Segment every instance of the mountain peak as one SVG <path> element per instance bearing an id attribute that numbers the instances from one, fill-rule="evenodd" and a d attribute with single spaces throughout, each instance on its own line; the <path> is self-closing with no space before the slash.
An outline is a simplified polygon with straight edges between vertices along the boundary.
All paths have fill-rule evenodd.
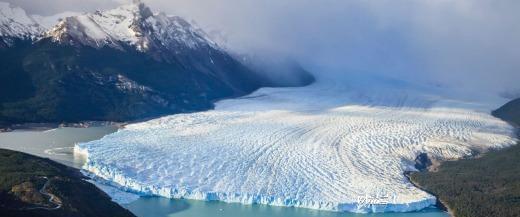
<path id="1" fill-rule="evenodd" d="M 124 11 L 128 11 L 135 15 L 137 17 L 142 19 L 146 19 L 154 15 L 153 11 L 145 4 L 142 1 L 138 0 L 133 0 L 132 3 L 119 6 L 118 8 L 112 10 L 118 11 L 119 9 L 119 11 L 123 10 Z"/>
<path id="2" fill-rule="evenodd" d="M 0 2 L 0 37 L 4 38 L 32 38 L 37 36 L 42 30 L 39 24 L 29 16 L 26 13 L 22 8 L 16 7 L 8 3 L 4 2 Z"/>
<path id="3" fill-rule="evenodd" d="M 145 19 L 149 17 L 153 16 L 153 13 L 151 9 L 146 5 L 138 0 L 137 0 L 138 4 L 138 11 L 140 16 Z"/>
<path id="4" fill-rule="evenodd" d="M 42 37 L 51 39 L 55 42 L 78 46 L 81 45 L 100 48 L 105 46 L 122 50 L 129 47 L 134 47 L 137 51 L 155 53 L 153 56 L 162 56 L 188 49 L 193 50 L 210 47 L 214 49 L 220 49 L 217 44 L 210 39 L 204 31 L 178 16 L 169 16 L 163 13 L 155 13 L 145 4 L 139 0 L 135 0 L 128 4 L 125 4 L 111 10 L 97 11 L 93 13 L 64 13 L 45 19 L 41 16 L 28 16 L 22 8 L 13 7 L 8 3 L 0 2 L 0 42 L 0 46 L 8 46 L 13 43 L 15 38 L 36 40 Z"/>
<path id="5" fill-rule="evenodd" d="M 122 5 L 117 8 L 109 10 L 96 12 L 68 18 L 47 33 L 47 37 L 52 37 L 54 41 L 91 46 L 97 48 L 107 46 L 120 49 L 130 46 L 142 52 L 154 52 L 153 56 L 163 56 L 173 52 L 180 52 L 187 49 L 191 50 L 209 47 L 219 49 L 217 45 L 199 28 L 179 17 L 175 16 L 168 16 L 163 13 L 154 13 L 150 8 L 140 1 L 134 1 L 133 3 Z"/>

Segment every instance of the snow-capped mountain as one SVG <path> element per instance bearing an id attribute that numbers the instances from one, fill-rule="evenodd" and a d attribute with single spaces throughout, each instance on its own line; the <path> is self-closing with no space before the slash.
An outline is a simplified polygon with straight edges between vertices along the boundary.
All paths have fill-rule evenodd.
<path id="1" fill-rule="evenodd" d="M 2 13 L 0 17 L 2 34 L 0 38 L 0 98 L 0 123 L 81 121 L 82 120 L 115 120 L 119 121 L 144 118 L 167 114 L 211 108 L 214 101 L 221 98 L 244 95 L 264 86 L 294 85 L 281 82 L 277 82 L 240 62 L 210 39 L 201 29 L 179 17 L 154 12 L 141 2 L 136 2 L 110 10 L 79 14 L 68 12 L 48 17 L 29 15 L 19 8 L 13 7 L 6 3 L 0 5 Z M 305 76 L 306 80 L 301 85 L 310 83 L 313 79 L 302 69 L 295 76 Z"/>
<path id="2" fill-rule="evenodd" d="M 49 30 L 63 20 L 68 17 L 78 16 L 83 14 L 84 13 L 70 11 L 67 11 L 48 16 L 36 15 L 31 15 L 31 19 L 32 17 L 45 31 Z"/>
<path id="3" fill-rule="evenodd" d="M 120 49 L 130 46 L 141 52 L 152 53 L 158 57 L 166 58 L 169 53 L 178 53 L 187 50 L 195 50 L 202 49 L 217 50 L 218 46 L 201 30 L 180 17 L 174 16 L 169 16 L 163 13 L 155 13 L 143 3 L 137 2 L 132 4 L 124 5 L 113 10 L 103 11 L 76 16 L 66 18 L 46 33 L 45 37 L 50 37 L 56 42 L 74 45 L 84 45 L 98 48 L 105 47 L 110 47 Z"/>
<path id="4" fill-rule="evenodd" d="M 138 1 L 131 4 L 121 6 L 115 9 L 82 14 L 73 12 L 66 12 L 50 16 L 29 15 L 22 9 L 0 1 L 0 36 L 35 40 L 48 37 L 57 42 L 72 45 L 84 45 L 99 48 L 107 46 L 120 49 L 130 46 L 142 52 L 159 51 L 179 52 L 185 49 L 197 49 L 210 47 L 218 49 L 217 44 L 210 39 L 204 31 L 178 16 L 169 16 L 163 13 L 154 13 L 149 7 Z"/>
<path id="5" fill-rule="evenodd" d="M 18 7 L 13 6 L 8 3 L 0 2 L 0 47 L 4 46 L 8 46 L 12 44 L 14 39 L 35 39 L 42 33 L 44 29 L 31 17 L 22 9 Z"/>

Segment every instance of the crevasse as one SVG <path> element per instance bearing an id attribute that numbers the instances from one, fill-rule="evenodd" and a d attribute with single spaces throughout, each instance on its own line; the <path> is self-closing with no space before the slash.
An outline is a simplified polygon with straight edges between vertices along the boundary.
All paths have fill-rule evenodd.
<path id="1" fill-rule="evenodd" d="M 246 97 L 218 102 L 215 110 L 188 114 L 178 114 L 128 126 L 99 140 L 76 145 L 76 151 L 87 156 L 87 162 L 84 169 L 125 189 L 145 195 L 157 195 L 165 197 L 223 201 L 249 204 L 254 203 L 338 211 L 361 212 L 402 212 L 418 210 L 435 204 L 435 197 L 412 186 L 402 173 L 413 169 L 413 161 L 419 153 L 427 153 L 431 156 L 441 159 L 459 158 L 492 148 L 504 147 L 514 143 L 513 128 L 506 123 L 489 115 L 489 109 L 501 102 L 492 96 L 479 103 L 469 100 L 462 94 L 430 88 L 361 79 L 347 82 L 319 82 L 308 87 L 296 88 L 264 88 Z M 365 205 L 363 198 L 381 202 Z"/>

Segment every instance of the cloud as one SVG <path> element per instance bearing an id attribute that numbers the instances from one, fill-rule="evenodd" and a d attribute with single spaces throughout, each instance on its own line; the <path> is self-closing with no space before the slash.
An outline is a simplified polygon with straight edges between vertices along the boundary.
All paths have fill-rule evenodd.
<path id="1" fill-rule="evenodd" d="M 491 90 L 495 91 L 512 90 L 520 88 L 517 83 L 520 79 L 520 21 L 520 1 L 514 0 L 359 0 L 265 0 L 261 1 L 245 0 L 143 0 L 154 9 L 196 20 L 198 24 L 208 31 L 217 30 L 225 35 L 231 48 L 241 52 L 254 52 L 284 54 L 293 57 L 316 73 L 326 76 L 347 76 L 352 72 L 359 72 L 377 74 L 420 82 L 435 82 L 478 90 L 486 91 Z M 123 1 L 91 0 L 11 0 L 35 13 L 54 13 L 63 10 L 90 10 L 113 7 Z"/>
<path id="2" fill-rule="evenodd" d="M 218 1 L 180 0 L 173 4 L 165 0 L 150 1 L 157 8 L 163 8 L 186 16 L 190 16 L 209 27 L 222 29 L 230 34 L 230 42 L 238 49 L 250 50 L 263 49 L 290 54 L 317 71 L 347 74 L 351 71 L 362 71 L 417 81 L 430 81 L 474 89 L 481 89 L 498 91 L 519 88 L 518 82 L 520 78 L 520 14 L 520 1 L 510 0 L 493 1 L 483 0 L 383 0 L 375 1 L 353 0 L 332 0 L 312 1 L 308 0 L 260 1 L 245 1 L 223 0 Z"/>
<path id="3" fill-rule="evenodd" d="M 1 0 L 23 8 L 29 13 L 33 14 L 44 15 L 51 15 L 66 11 L 76 11 L 80 12 L 85 11 L 94 11 L 98 9 L 106 9 L 115 7 L 120 4 L 126 2 L 123 0 Z"/>

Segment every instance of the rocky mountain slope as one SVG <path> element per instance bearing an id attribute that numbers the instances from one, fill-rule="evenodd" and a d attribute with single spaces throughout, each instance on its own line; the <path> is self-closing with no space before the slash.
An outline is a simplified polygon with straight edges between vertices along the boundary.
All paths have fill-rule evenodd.
<path id="1" fill-rule="evenodd" d="M 512 124 L 516 125 L 517 127 L 520 126 L 520 97 L 509 102 L 497 109 L 497 110 L 493 111 L 493 115 L 502 119 L 508 121 Z"/>
<path id="2" fill-rule="evenodd" d="M 137 2 L 111 10 L 82 14 L 63 18 L 53 28 L 47 29 L 48 23 L 40 24 L 22 10 L 4 3 L 0 4 L 0 30 L 1 34 L 0 55 L 0 124 L 27 122 L 72 122 L 84 120 L 102 120 L 121 121 L 145 118 L 166 114 L 201 110 L 211 108 L 215 100 L 228 97 L 243 95 L 264 86 L 303 85 L 313 82 L 313 77 L 301 68 L 294 68 L 293 77 L 302 77 L 297 84 L 275 81 L 238 61 L 217 45 L 199 28 L 179 17 L 156 13 L 142 3 Z"/>
<path id="3" fill-rule="evenodd" d="M 34 39 L 44 31 L 41 27 L 35 20 L 25 13 L 23 9 L 10 6 L 8 3 L 0 2 L 0 48 L 5 48 L 9 46 L 13 46 L 16 40 L 30 40 Z"/>
<path id="4" fill-rule="evenodd" d="M 57 163 L 50 160 L 18 152 L 8 150 L 0 149 L 0 216 L 7 217 L 20 217 L 24 216 L 41 217 L 67 217 L 71 216 L 84 217 L 88 217 L 92 216 L 99 217 L 136 217 L 132 213 L 111 200 L 111 198 L 92 184 L 84 180 L 86 178 L 77 170 Z"/>

